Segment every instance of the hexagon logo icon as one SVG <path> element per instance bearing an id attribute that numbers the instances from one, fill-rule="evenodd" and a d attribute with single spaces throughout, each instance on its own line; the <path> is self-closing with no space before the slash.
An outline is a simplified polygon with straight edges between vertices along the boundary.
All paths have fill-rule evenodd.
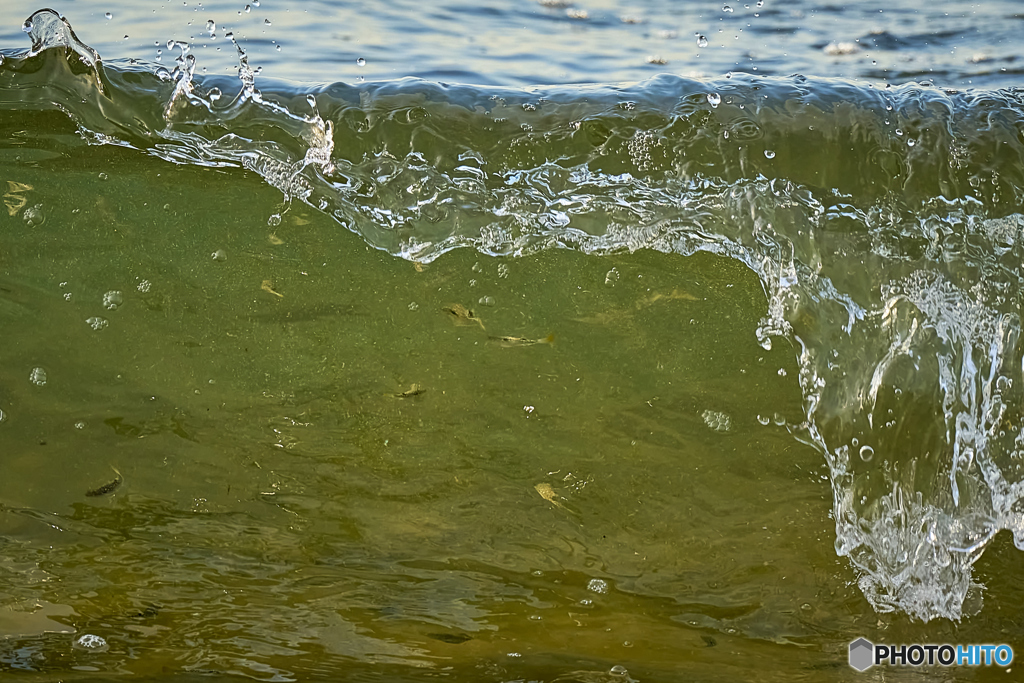
<path id="1" fill-rule="evenodd" d="M 869 668 L 873 665 L 873 655 L 874 647 L 872 643 L 862 637 L 850 643 L 849 648 L 849 665 L 855 669 L 862 672 Z"/>

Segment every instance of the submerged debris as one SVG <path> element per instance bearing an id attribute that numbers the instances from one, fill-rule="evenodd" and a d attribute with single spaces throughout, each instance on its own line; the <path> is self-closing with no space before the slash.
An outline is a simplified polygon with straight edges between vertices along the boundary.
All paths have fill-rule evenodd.
<path id="1" fill-rule="evenodd" d="M 113 492 L 122 484 L 123 478 L 121 474 L 117 469 L 112 467 L 116 475 L 115 479 L 99 487 L 86 491 L 84 496 L 91 497 L 99 497 Z"/>
<path id="2" fill-rule="evenodd" d="M 542 338 L 535 339 L 512 336 L 489 336 L 488 339 L 497 343 L 501 346 L 507 348 L 529 346 L 540 344 L 554 344 L 554 333 Z"/>
<path id="3" fill-rule="evenodd" d="M 408 398 L 420 395 L 424 393 L 426 389 L 420 385 L 413 383 L 408 390 L 403 392 L 393 393 L 391 395 L 396 398 Z"/>
<path id="4" fill-rule="evenodd" d="M 451 304 L 441 309 L 453 317 L 456 325 L 478 324 L 481 329 L 485 329 L 483 322 L 473 311 L 460 304 Z"/>
<path id="5" fill-rule="evenodd" d="M 271 280 L 267 279 L 262 281 L 261 290 L 267 292 L 276 296 L 283 299 L 283 295 L 278 292 L 273 288 L 273 284 Z"/>

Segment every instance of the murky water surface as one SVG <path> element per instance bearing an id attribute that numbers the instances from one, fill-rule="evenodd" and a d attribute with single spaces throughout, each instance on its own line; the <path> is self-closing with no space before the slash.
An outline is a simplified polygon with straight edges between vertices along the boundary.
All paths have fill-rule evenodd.
<path id="1" fill-rule="evenodd" d="M 1024 177 L 1023 15 L 1015 3 L 645 3 L 282 3 L 72 3 L 22 23 L 40 7 L 12 0 L 0 12 L 0 672 L 19 680 L 734 681 L 1009 680 L 1019 667 L 877 668 L 859 674 L 847 665 L 848 643 L 1021 643 L 1024 415 L 1020 314 Z"/>

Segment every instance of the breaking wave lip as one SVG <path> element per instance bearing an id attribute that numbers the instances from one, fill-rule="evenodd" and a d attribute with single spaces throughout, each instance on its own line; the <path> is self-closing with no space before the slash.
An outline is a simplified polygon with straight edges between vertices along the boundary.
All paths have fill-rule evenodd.
<path id="1" fill-rule="evenodd" d="M 355 86 L 336 84 L 301 91 L 286 85 L 262 93 L 240 45 L 237 77 L 198 78 L 188 43 L 168 42 L 179 53 L 173 71 L 131 64 L 106 65 L 53 10 L 40 10 L 26 21 L 31 50 L 0 53 L 0 110 L 63 110 L 90 143 L 126 145 L 174 163 L 247 168 L 283 193 L 286 204 L 297 199 L 329 214 L 374 247 L 407 259 L 429 261 L 456 247 L 510 257 L 563 247 L 597 255 L 647 248 L 686 256 L 704 250 L 741 261 L 760 277 L 768 307 L 755 333 L 766 349 L 781 337 L 797 350 L 806 419 L 790 431 L 822 452 L 831 472 L 837 552 L 858 568 L 862 592 L 877 611 L 903 611 L 916 619 L 959 618 L 981 608 L 971 569 L 995 533 L 1006 528 L 1024 550 L 1024 384 L 1020 338 L 1024 216 L 1024 98 L 1020 89 L 955 91 L 915 84 L 883 89 L 837 80 L 735 76 L 708 82 L 663 76 L 639 84 L 508 89 L 438 84 L 412 79 Z"/>

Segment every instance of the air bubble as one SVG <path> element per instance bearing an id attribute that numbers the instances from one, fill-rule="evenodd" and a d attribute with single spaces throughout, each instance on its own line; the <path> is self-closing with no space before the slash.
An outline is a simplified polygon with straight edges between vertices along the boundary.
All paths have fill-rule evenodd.
<path id="1" fill-rule="evenodd" d="M 268 218 L 267 222 L 268 226 L 275 227 L 280 225 L 282 219 L 280 214 L 274 213 L 276 214 L 271 214 Z"/>
<path id="2" fill-rule="evenodd" d="M 708 101 L 714 109 L 721 103 L 721 96 L 717 93 L 708 93 L 706 97 Z"/>
<path id="3" fill-rule="evenodd" d="M 356 65 L 362 67 L 366 65 L 366 60 L 361 57 L 356 59 Z"/>
<path id="4" fill-rule="evenodd" d="M 211 258 L 215 261 L 222 262 L 227 260 L 227 254 L 223 249 L 219 249 L 211 254 Z"/>
<path id="5" fill-rule="evenodd" d="M 587 585 L 587 590 L 600 594 L 604 594 L 608 592 L 608 584 L 604 580 L 595 578 L 590 580 Z"/>
<path id="6" fill-rule="evenodd" d="M 758 415 L 757 418 L 758 423 L 762 425 L 763 426 L 767 426 L 770 422 L 770 418 L 767 416 Z"/>
<path id="7" fill-rule="evenodd" d="M 123 296 L 121 292 L 117 290 L 113 290 L 106 292 L 103 296 L 103 306 L 108 310 L 114 310 L 120 306 L 123 302 Z"/>
<path id="8" fill-rule="evenodd" d="M 34 367 L 30 373 L 29 380 L 31 383 L 37 386 L 44 386 L 47 382 L 47 374 L 44 368 L 40 367 Z"/>
<path id="9" fill-rule="evenodd" d="M 705 410 L 702 414 L 702 418 L 708 427 L 716 431 L 723 432 L 728 432 L 731 428 L 731 417 L 727 414 L 719 411 Z"/>
<path id="10" fill-rule="evenodd" d="M 105 328 L 109 325 L 109 321 L 104 318 L 97 316 L 87 318 L 86 323 L 95 331 L 101 330 Z"/>
<path id="11" fill-rule="evenodd" d="M 704 48 L 708 46 L 709 42 L 706 36 L 698 33 L 694 35 L 696 38 L 696 43 L 699 48 Z"/>
<path id="12" fill-rule="evenodd" d="M 484 306 L 494 306 L 495 302 L 494 298 L 490 296 L 484 296 L 479 298 L 478 303 Z"/>
<path id="13" fill-rule="evenodd" d="M 613 286 L 617 283 L 620 278 L 620 274 L 618 270 L 614 267 L 606 273 L 605 284 L 608 285 Z"/>
<path id="14" fill-rule="evenodd" d="M 40 225 L 45 221 L 45 217 L 43 213 L 41 204 L 37 204 L 24 210 L 22 217 L 26 224 L 31 227 L 35 227 Z"/>
<path id="15" fill-rule="evenodd" d="M 859 453 L 861 459 L 865 462 L 870 462 L 874 455 L 874 451 L 872 447 L 867 445 L 865 445 L 860 448 Z"/>
<path id="16" fill-rule="evenodd" d="M 108 644 L 106 640 L 100 636 L 92 634 L 84 634 L 77 639 L 74 644 L 76 648 L 85 649 L 91 651 L 103 651 L 108 648 Z"/>
<path id="17" fill-rule="evenodd" d="M 776 154 L 773 150 L 765 150 L 764 152 L 764 156 L 768 159 L 770 160 L 775 158 Z"/>

